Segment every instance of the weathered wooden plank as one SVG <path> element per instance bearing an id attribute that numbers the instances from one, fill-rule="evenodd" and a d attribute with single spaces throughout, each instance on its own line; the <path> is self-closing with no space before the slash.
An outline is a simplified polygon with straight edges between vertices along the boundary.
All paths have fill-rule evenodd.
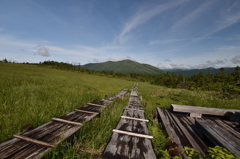
<path id="1" fill-rule="evenodd" d="M 239 138 L 237 138 L 229 133 L 229 132 L 219 126 L 213 122 L 209 120 L 203 120 L 197 119 L 196 121 L 196 125 L 198 125 L 201 129 L 204 135 L 206 135 L 215 145 L 219 145 L 226 148 L 227 149 L 232 152 L 238 157 L 240 157 L 240 148 L 239 146 L 240 142 Z"/>
<path id="2" fill-rule="evenodd" d="M 148 135 L 148 131 L 144 114 L 144 111 L 138 111 L 143 109 L 142 108 L 138 99 L 138 98 L 133 90 L 132 93 L 130 97 L 128 106 L 125 109 L 120 119 L 118 124 L 113 132 L 112 136 L 104 151 L 102 155 L 103 158 L 112 159 L 120 159 L 118 158 L 125 159 L 131 158 L 134 159 L 156 159 L 156 156 L 153 149 L 151 140 L 152 136 Z M 142 138 L 144 137 L 149 137 L 147 138 Z"/>
<path id="3" fill-rule="evenodd" d="M 14 137 L 17 138 L 27 141 L 31 142 L 45 146 L 52 147 L 53 149 L 54 145 L 48 143 L 33 139 L 27 137 L 22 135 L 19 135 L 15 134 Z"/>
<path id="4" fill-rule="evenodd" d="M 193 129 L 192 130 L 193 125 L 189 126 L 191 125 L 185 123 L 185 121 L 182 122 L 182 118 L 188 118 L 186 117 L 178 118 L 174 115 L 172 115 L 172 118 L 176 123 L 179 128 L 182 132 L 182 134 L 181 134 L 184 139 L 185 142 L 187 142 L 185 145 L 184 143 L 180 137 L 178 138 L 180 138 L 180 142 L 182 143 L 180 143 L 183 147 L 186 146 L 191 147 L 197 150 L 201 153 L 202 157 L 203 156 L 207 154 L 204 152 L 204 149 L 202 149 L 202 145 L 204 145 L 204 148 L 208 148 L 207 147 L 201 140 L 196 140 L 199 139 L 198 135 L 196 135 L 196 134 Z"/>
<path id="5" fill-rule="evenodd" d="M 178 133 L 182 131 L 176 126 L 175 121 L 171 119 L 171 115 L 168 112 L 166 108 L 161 108 L 157 107 L 157 110 L 164 126 L 172 142 L 174 142 L 179 145 L 180 151 L 183 151 L 183 146 L 182 144 L 179 136 Z M 180 157 L 186 159 L 187 159 L 187 155 L 185 154 L 180 154 Z M 182 134 L 181 132 L 180 134 Z"/>
<path id="6" fill-rule="evenodd" d="M 138 137 L 132 137 L 131 140 L 132 141 L 131 150 L 132 150 L 129 156 L 131 156 L 128 158 L 135 159 L 157 159 L 154 151 L 153 150 L 152 142 L 151 139 L 144 138 Z"/>
<path id="7" fill-rule="evenodd" d="M 240 110 L 225 109 L 211 108 L 202 107 L 196 106 L 189 106 L 181 105 L 171 104 L 171 108 L 174 110 L 172 111 L 179 112 L 193 113 L 209 115 L 226 116 L 230 116 L 234 115 L 238 113 L 240 113 Z"/>

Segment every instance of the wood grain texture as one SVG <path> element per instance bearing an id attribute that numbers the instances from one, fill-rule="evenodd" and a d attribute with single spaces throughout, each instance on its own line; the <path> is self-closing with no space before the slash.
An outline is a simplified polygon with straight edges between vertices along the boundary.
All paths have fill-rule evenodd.
<path id="1" fill-rule="evenodd" d="M 89 113 L 77 111 L 73 111 L 64 115 L 60 117 L 62 121 L 68 121 L 66 122 L 61 122 L 53 120 L 41 125 L 34 129 L 19 135 L 24 136 L 25 140 L 18 138 L 12 138 L 0 143 L 0 159 L 11 158 L 36 158 L 38 159 L 43 157 L 45 153 L 51 151 L 52 147 L 48 147 L 39 143 L 47 143 L 55 146 L 56 146 L 68 138 L 76 133 L 81 127 L 80 122 L 84 122 L 85 123 L 91 120 L 96 117 L 98 117 L 101 110 L 101 107 L 90 105 L 88 104 L 78 109 L 80 110 L 87 111 L 95 112 L 93 113 Z M 125 89 L 117 95 L 113 97 L 108 98 L 107 101 L 112 101 L 119 97 L 124 96 L 128 89 Z M 93 104 L 100 105 L 105 105 L 109 102 L 102 100 L 100 101 L 92 102 Z M 31 142 L 33 141 L 40 141 L 38 143 Z M 76 125 L 72 124 L 74 123 L 79 123 Z M 71 124 L 68 124 L 70 120 Z M 16 134 L 15 137 L 19 137 Z"/>
<path id="2" fill-rule="evenodd" d="M 197 126 L 199 126 L 204 134 L 216 145 L 219 145 L 226 148 L 227 149 L 231 152 L 235 153 L 237 157 L 240 157 L 240 146 L 239 148 L 240 142 L 240 138 L 235 136 L 230 133 L 229 132 L 210 120 L 201 120 L 197 119 L 196 122 Z"/>
<path id="3" fill-rule="evenodd" d="M 102 158 L 111 159 L 130 159 L 128 158 L 135 159 L 156 159 L 156 156 L 154 151 L 153 148 L 151 139 L 147 138 L 142 138 L 144 137 L 148 137 L 152 138 L 149 135 L 145 117 L 143 109 L 141 106 L 137 96 L 137 91 L 133 90 L 130 97 L 129 101 L 128 106 L 126 106 L 122 115 L 122 116 L 126 116 L 124 118 L 120 118 L 120 119 L 116 127 L 116 131 L 113 132 L 112 136 L 107 145 L 105 148 L 104 152 L 102 154 Z M 134 119 L 143 119 L 141 120 L 132 120 Z M 130 118 L 125 118 L 128 117 Z"/>

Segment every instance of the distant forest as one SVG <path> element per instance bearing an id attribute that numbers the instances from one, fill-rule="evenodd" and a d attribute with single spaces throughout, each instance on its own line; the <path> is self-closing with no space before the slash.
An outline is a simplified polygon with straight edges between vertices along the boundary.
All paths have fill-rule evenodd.
<path id="1" fill-rule="evenodd" d="M 101 76 L 105 76 L 113 78 L 119 78 L 134 81 L 148 82 L 155 85 L 165 86 L 171 88 L 176 88 L 192 90 L 199 91 L 216 91 L 220 93 L 222 98 L 230 98 L 235 97 L 239 98 L 240 92 L 240 67 L 238 66 L 236 67 L 234 72 L 230 73 L 225 73 L 223 68 L 219 69 L 219 72 L 215 74 L 201 72 L 197 74 L 187 77 L 182 75 L 178 75 L 174 73 L 170 73 L 168 72 L 156 75 L 147 74 L 127 73 L 121 73 L 110 71 L 95 71 L 82 68 L 79 66 L 75 66 L 71 64 L 62 62 L 52 61 L 46 61 L 38 63 L 23 63 L 25 64 L 36 65 L 53 68 L 72 71 L 97 75 Z M 5 59 L 0 62 L 9 62 Z"/>

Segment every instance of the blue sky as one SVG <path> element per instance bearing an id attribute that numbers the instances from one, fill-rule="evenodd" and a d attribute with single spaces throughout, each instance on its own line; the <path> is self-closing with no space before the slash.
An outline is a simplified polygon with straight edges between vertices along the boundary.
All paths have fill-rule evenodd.
<path id="1" fill-rule="evenodd" d="M 10 61 L 23 62 L 29 62 L 33 63 L 47 60 L 51 60 L 76 64 L 82 64 L 129 59 L 142 63 L 147 63 L 162 69 L 171 68 L 182 68 L 187 69 L 213 67 L 234 67 L 240 64 L 240 0 L 132 0 L 43 0 L 0 0 L 0 60 L 6 58 Z"/>

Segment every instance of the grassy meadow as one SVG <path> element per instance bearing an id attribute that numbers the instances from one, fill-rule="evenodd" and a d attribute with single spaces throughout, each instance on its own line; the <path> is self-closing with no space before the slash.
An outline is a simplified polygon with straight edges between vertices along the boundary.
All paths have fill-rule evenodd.
<path id="1" fill-rule="evenodd" d="M 1 129 L 0 138 L 0 142 L 1 142 L 13 136 L 14 134 L 19 133 L 21 127 L 26 124 L 30 124 L 35 127 L 36 127 L 50 120 L 54 117 L 58 117 L 63 115 L 92 101 L 104 99 L 106 95 L 114 94 L 120 92 L 122 89 L 131 87 L 133 83 L 127 81 L 96 76 L 85 74 L 81 74 L 73 72 L 54 69 L 45 68 L 33 65 L 14 64 L 4 63 L 0 63 L 0 131 Z"/>
<path id="2" fill-rule="evenodd" d="M 12 64 L 6 63 L 0 63 L 0 131 L 0 142 L 12 137 L 13 134 L 20 133 L 20 128 L 26 124 L 30 124 L 36 127 L 50 120 L 54 117 L 58 117 L 63 115 L 92 101 L 101 99 L 108 95 L 117 93 L 123 89 L 132 87 L 133 82 L 119 79 L 109 78 L 68 71 L 47 68 L 35 65 Z M 170 107 L 170 104 L 176 104 L 233 109 L 239 109 L 240 98 L 228 99 L 222 99 L 218 92 L 202 91 L 191 91 L 183 89 L 174 89 L 158 86 L 151 85 L 147 83 L 139 82 L 138 92 L 143 98 L 141 103 L 147 103 L 145 110 L 146 119 L 151 120 L 148 124 L 149 131 L 153 138 L 153 145 L 158 158 L 162 157 L 162 150 L 164 150 L 165 143 L 169 140 L 164 129 L 161 124 L 153 121 L 152 114 L 152 110 L 158 107 Z M 102 112 L 101 117 L 94 119 L 83 126 L 70 144 L 66 142 L 62 143 L 50 153 L 46 155 L 46 158 L 92 158 L 96 155 L 100 155 L 104 149 L 120 117 L 123 112 L 123 108 L 127 105 L 129 98 L 125 97 L 124 99 L 118 99 L 112 103 L 113 109 L 105 108 Z M 80 153 L 80 151 L 84 151 L 89 153 Z"/>

